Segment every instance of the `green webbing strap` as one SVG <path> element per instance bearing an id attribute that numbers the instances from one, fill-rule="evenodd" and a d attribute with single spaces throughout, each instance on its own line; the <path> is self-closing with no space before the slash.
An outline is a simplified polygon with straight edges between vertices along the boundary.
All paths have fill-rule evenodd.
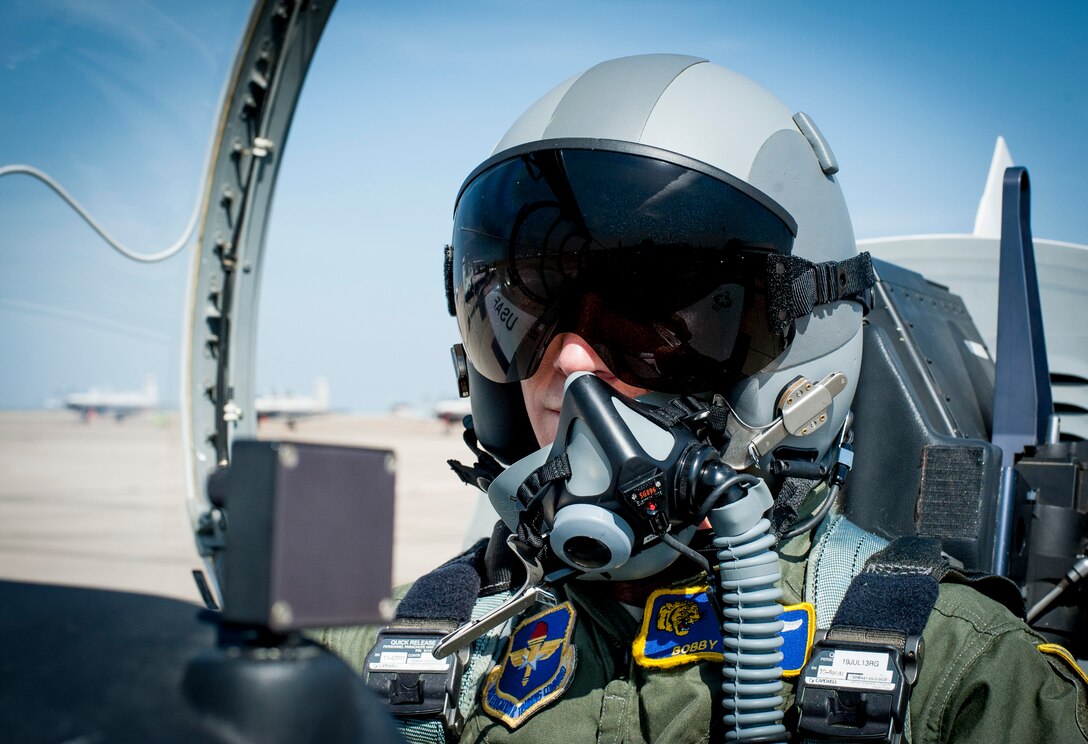
<path id="1" fill-rule="evenodd" d="M 816 608 L 816 628 L 828 628 L 853 578 L 863 570 L 867 558 L 888 545 L 887 541 L 860 528 L 839 513 L 832 513 L 816 531 L 806 573 L 805 596 Z"/>
<path id="2" fill-rule="evenodd" d="M 399 728 L 404 739 L 411 744 L 446 744 L 444 728 L 440 721 L 429 719 L 412 719 L 394 718 L 395 722 Z"/>
<path id="3" fill-rule="evenodd" d="M 503 650 L 504 632 L 508 624 L 501 624 L 477 639 L 473 644 L 469 661 L 465 665 L 458 704 L 462 714 L 466 720 L 475 704 L 480 681 L 498 662 L 498 658 Z M 504 603 L 512 596 L 513 592 L 506 591 L 478 599 L 473 611 L 472 620 L 479 619 Z"/>

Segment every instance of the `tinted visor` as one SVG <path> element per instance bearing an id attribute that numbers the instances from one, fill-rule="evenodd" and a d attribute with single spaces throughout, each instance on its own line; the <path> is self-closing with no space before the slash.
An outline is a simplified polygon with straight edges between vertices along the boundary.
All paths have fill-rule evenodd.
<path id="1" fill-rule="evenodd" d="M 789 215 L 765 195 L 723 173 L 670 153 L 617 142 L 614 149 L 583 149 L 571 145 L 512 154 L 484 165 L 462 190 L 454 216 L 452 286 L 455 310 L 468 358 L 480 373 L 494 382 L 511 382 L 531 377 L 551 341 L 560 332 L 574 332 L 587 340 L 615 376 L 630 384 L 664 392 L 690 392 L 722 388 L 763 368 L 785 348 L 786 340 L 768 317 L 765 288 L 767 256 L 790 253 L 795 227 Z"/>

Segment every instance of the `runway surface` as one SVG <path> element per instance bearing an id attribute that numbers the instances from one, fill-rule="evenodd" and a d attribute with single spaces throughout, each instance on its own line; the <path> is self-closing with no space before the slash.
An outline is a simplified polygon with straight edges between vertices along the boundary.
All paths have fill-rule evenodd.
<path id="1" fill-rule="evenodd" d="M 177 413 L 145 414 L 118 422 L 106 417 L 82 424 L 74 413 L 58 411 L 0 412 L 0 578 L 125 590 L 200 601 L 190 572 L 204 565 L 196 552 L 185 505 L 185 479 L 182 434 Z M 332 415 L 301 420 L 292 431 L 278 421 L 261 426 L 260 437 L 392 449 L 397 459 L 393 583 L 408 582 L 461 550 L 479 492 L 461 484 L 445 463 L 448 458 L 467 460 L 470 453 L 461 440 L 459 425 L 450 431 L 442 421 L 412 417 Z"/>

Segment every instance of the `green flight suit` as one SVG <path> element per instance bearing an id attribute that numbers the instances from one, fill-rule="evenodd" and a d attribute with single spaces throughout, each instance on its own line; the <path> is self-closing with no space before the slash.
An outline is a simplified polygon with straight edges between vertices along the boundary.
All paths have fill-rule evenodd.
<path id="1" fill-rule="evenodd" d="M 1014 742 L 1018 744 L 1088 742 L 1088 686 L 1069 663 L 1037 648 L 1046 641 L 1003 607 L 967 586 L 942 582 L 936 604 L 923 633 L 925 658 L 910 700 L 910 740 L 913 744 Z M 573 637 L 577 658 L 572 681 L 561 697 L 529 717 L 513 730 L 481 709 L 478 694 L 459 741 L 564 744 L 568 742 L 703 742 L 724 740 L 720 724 L 720 664 L 704 660 L 673 668 L 644 668 L 634 662 L 631 646 L 641 624 L 612 595 L 612 586 L 603 582 L 573 582 L 561 591 L 578 612 Z M 802 602 L 810 541 L 805 535 L 781 545 L 783 605 Z M 372 629 L 328 629 L 318 639 L 361 672 L 376 632 Z M 793 681 L 786 679 L 787 707 L 793 703 Z M 700 583 L 698 575 L 677 585 L 690 586 Z"/>

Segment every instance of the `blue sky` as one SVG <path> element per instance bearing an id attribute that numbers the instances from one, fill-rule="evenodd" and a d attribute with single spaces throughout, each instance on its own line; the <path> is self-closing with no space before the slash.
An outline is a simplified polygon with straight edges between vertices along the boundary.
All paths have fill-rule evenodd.
<path id="1" fill-rule="evenodd" d="M 440 277 L 441 247 L 449 238 L 452 201 L 461 182 L 523 110 L 553 85 L 603 59 L 637 53 L 672 52 L 702 56 L 749 76 L 813 117 L 833 147 L 858 238 L 917 233 L 970 232 L 996 137 L 1003 134 L 1017 163 L 1028 166 L 1032 180 L 1035 236 L 1088 243 L 1088 40 L 1088 7 L 1079 2 L 849 3 L 479 1 L 378 3 L 340 0 L 321 43 L 284 156 L 270 230 L 258 343 L 258 388 L 308 391 L 318 375 L 328 377 L 334 407 L 378 411 L 400 401 L 419 406 L 455 394 L 447 351 L 457 332 L 446 312 Z M 9 22 L 0 25 L 0 163 L 25 162 L 53 174 L 125 243 L 152 252 L 174 241 L 188 220 L 203 173 L 205 151 L 220 91 L 247 9 L 238 2 L 0 0 Z M 37 407 L 45 398 L 94 385 L 137 388 L 149 372 L 157 375 L 165 399 L 176 400 L 182 315 L 191 251 L 154 266 L 136 265 L 108 249 L 42 186 L 18 175 L 0 180 L 0 344 L 5 350 L 0 380 L 0 407 Z"/>

